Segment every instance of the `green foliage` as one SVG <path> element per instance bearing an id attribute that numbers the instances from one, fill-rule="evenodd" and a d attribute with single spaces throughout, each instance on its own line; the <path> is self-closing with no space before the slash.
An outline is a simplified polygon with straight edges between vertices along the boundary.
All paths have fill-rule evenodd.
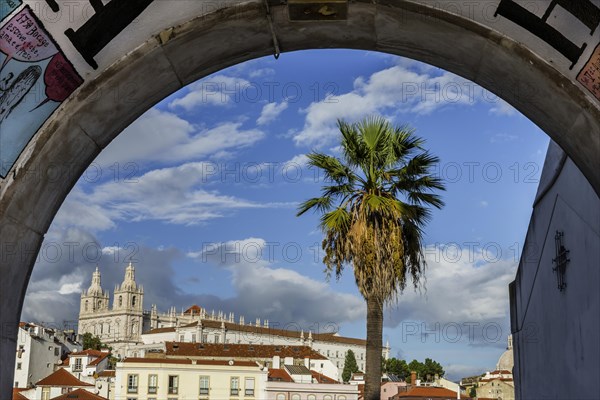
<path id="1" fill-rule="evenodd" d="M 444 184 L 433 172 L 439 159 L 423 149 L 424 140 L 414 135 L 414 129 L 404 126 L 393 127 L 385 118 L 376 116 L 351 124 L 339 119 L 338 125 L 341 135 L 342 158 L 338 158 L 327 154 L 314 152 L 308 154 L 308 165 L 323 172 L 325 185 L 321 189 L 321 194 L 300 204 L 297 215 L 301 215 L 312 209 L 321 215 L 320 225 L 325 237 L 322 243 L 327 276 L 335 275 L 339 279 L 345 267 L 352 266 L 358 290 L 367 302 L 367 352 L 374 355 L 366 359 L 365 400 L 379 399 L 382 361 L 381 349 L 384 303 L 395 303 L 409 281 L 418 288 L 425 270 L 425 258 L 423 252 L 423 228 L 431 217 L 431 207 L 440 208 L 444 205 L 437 191 L 444 190 Z"/>
<path id="2" fill-rule="evenodd" d="M 344 382 L 348 382 L 350 379 L 353 373 L 358 372 L 359 370 L 355 356 L 354 352 L 352 350 L 348 350 L 346 354 L 345 359 L 344 368 L 342 374 L 342 378 Z"/>
<path id="3" fill-rule="evenodd" d="M 103 346 L 101 339 L 97 336 L 95 336 L 90 333 L 84 333 L 82 337 L 83 343 L 82 342 L 84 351 L 85 350 L 89 349 L 94 350 L 100 350 Z"/>
<path id="4" fill-rule="evenodd" d="M 408 365 L 405 360 L 401 359 L 394 358 L 390 358 L 383 361 L 382 371 L 386 373 L 395 375 L 402 379 L 410 378 L 410 370 Z"/>
<path id="5" fill-rule="evenodd" d="M 405 378 L 406 382 L 410 383 L 410 376 L 412 371 L 416 371 L 418 379 L 432 381 L 437 373 L 440 378 L 444 376 L 445 372 L 441 364 L 427 357 L 423 363 L 413 359 L 408 365 L 405 360 L 391 358 L 383 362 L 383 372 L 390 373 Z"/>
<path id="6" fill-rule="evenodd" d="M 473 398 L 477 397 L 476 391 L 476 387 L 478 386 L 475 386 L 471 387 L 471 388 L 469 392 L 469 397 Z"/>

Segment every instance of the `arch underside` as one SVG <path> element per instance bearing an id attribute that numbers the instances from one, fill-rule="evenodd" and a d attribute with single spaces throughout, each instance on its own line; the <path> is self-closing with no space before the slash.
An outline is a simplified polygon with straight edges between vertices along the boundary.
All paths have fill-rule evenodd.
<path id="1" fill-rule="evenodd" d="M 0 264 L 3 278 L 0 282 L 0 321 L 3 327 L 0 351 L 0 398 L 9 392 L 14 364 L 14 339 L 28 280 L 45 233 L 66 196 L 93 159 L 127 126 L 160 100 L 188 84 L 231 65 L 274 53 L 273 41 L 263 2 L 234 5 L 197 18 L 160 36 L 152 37 L 80 88 L 69 100 L 65 101 L 33 138 L 0 188 L 0 244 L 3 250 Z M 564 149 L 582 171 L 596 191 L 600 194 L 600 113 L 598 103 L 575 84 L 523 45 L 502 34 L 467 19 L 440 10 L 434 11 L 413 3 L 395 2 L 374 4 L 358 2 L 350 4 L 347 22 L 290 22 L 284 5 L 272 7 L 273 26 L 282 52 L 307 49 L 346 48 L 378 51 L 416 59 L 439 67 L 477 83 L 508 102 L 536 124 Z M 64 180 L 46 180 L 43 173 L 50 168 L 63 172 Z"/>

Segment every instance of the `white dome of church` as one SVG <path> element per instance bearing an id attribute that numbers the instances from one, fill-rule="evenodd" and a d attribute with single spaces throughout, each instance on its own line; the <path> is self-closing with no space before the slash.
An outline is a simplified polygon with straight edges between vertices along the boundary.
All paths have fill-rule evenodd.
<path id="1" fill-rule="evenodd" d="M 512 371 L 514 364 L 514 356 L 512 342 L 512 335 L 509 335 L 508 340 L 508 348 L 500 357 L 497 364 L 496 369 L 499 370 L 503 370 Z"/>

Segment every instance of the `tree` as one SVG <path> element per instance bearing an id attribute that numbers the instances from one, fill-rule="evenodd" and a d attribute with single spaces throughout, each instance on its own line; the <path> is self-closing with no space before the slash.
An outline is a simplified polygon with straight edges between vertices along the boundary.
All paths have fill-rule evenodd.
<path id="1" fill-rule="evenodd" d="M 477 396 L 476 389 L 478 386 L 476 385 L 472 387 L 471 386 L 469 393 L 469 397 L 474 398 L 478 397 Z"/>
<path id="2" fill-rule="evenodd" d="M 444 377 L 445 372 L 442 366 L 437 362 L 429 358 L 426 358 L 424 364 L 423 363 L 422 376 L 425 378 L 429 377 L 429 380 L 433 379 L 436 375 L 439 377 Z"/>
<path id="3" fill-rule="evenodd" d="M 416 360 L 412 360 L 408 365 L 409 370 L 417 372 L 417 377 L 422 380 L 431 381 L 434 379 L 435 375 L 438 375 L 438 377 L 444 377 L 445 372 L 442 366 L 437 362 L 427 357 L 424 362 L 420 362 Z"/>
<path id="4" fill-rule="evenodd" d="M 352 350 L 348 350 L 346 353 L 343 372 L 342 373 L 342 378 L 344 382 L 348 382 L 351 378 L 352 374 L 359 371 L 357 363 L 354 352 Z"/>
<path id="5" fill-rule="evenodd" d="M 370 117 L 352 125 L 339 119 L 338 127 L 342 135 L 341 144 L 343 159 L 316 152 L 308 153 L 309 165 L 323 170 L 326 181 L 320 197 L 310 199 L 299 205 L 298 216 L 312 209 L 322 214 L 320 225 L 324 235 L 322 246 L 325 251 L 324 262 L 328 278 L 333 274 L 339 279 L 345 266 L 351 265 L 357 286 L 367 305 L 367 338 L 365 388 L 365 400 L 378 399 L 380 394 L 383 318 L 383 306 L 397 302 L 410 277 L 415 288 L 419 287 L 425 264 L 422 248 L 423 229 L 430 216 L 430 206 L 441 208 L 444 202 L 432 191 L 445 189 L 441 181 L 429 172 L 438 159 L 422 148 L 424 141 L 414 135 L 414 130 L 405 126 L 394 127 L 382 117 Z"/>
<path id="6" fill-rule="evenodd" d="M 96 350 L 100 350 L 103 346 L 101 339 L 97 336 L 95 336 L 88 332 L 89 333 L 85 333 L 82 335 L 83 345 L 83 349 L 85 350 L 89 349 Z"/>
<path id="7" fill-rule="evenodd" d="M 402 379 L 405 379 L 410 376 L 410 370 L 405 360 L 401 359 L 393 358 L 393 357 L 383 361 L 382 370 L 386 373 L 395 375 Z"/>

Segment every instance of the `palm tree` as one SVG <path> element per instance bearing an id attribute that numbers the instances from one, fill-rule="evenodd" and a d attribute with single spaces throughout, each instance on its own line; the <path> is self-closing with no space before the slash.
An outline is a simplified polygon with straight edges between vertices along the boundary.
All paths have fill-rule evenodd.
<path id="1" fill-rule="evenodd" d="M 339 119 L 338 127 L 342 135 L 341 147 L 343 152 L 342 159 L 316 152 L 308 154 L 309 164 L 323 171 L 326 185 L 322 187 L 321 196 L 310 199 L 300 205 L 297 215 L 301 215 L 311 209 L 321 213 L 320 225 L 324 235 L 322 246 L 325 252 L 323 260 L 328 278 L 333 274 L 339 279 L 346 265 L 352 265 L 357 286 L 367 305 L 367 334 L 365 400 L 379 400 L 380 390 L 382 351 L 383 305 L 396 303 L 410 276 L 416 290 L 425 269 L 425 261 L 422 249 L 423 228 L 430 218 L 430 206 L 441 208 L 444 203 L 434 190 L 445 190 L 441 180 L 431 174 L 431 168 L 439 160 L 423 149 L 423 140 L 414 135 L 414 130 L 406 126 L 394 127 L 382 117 L 368 117 L 353 125 Z"/>

